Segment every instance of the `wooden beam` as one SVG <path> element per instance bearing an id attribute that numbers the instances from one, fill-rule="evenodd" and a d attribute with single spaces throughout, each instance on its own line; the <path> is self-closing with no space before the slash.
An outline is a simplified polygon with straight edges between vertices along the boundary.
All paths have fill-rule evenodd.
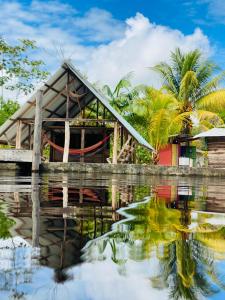
<path id="1" fill-rule="evenodd" d="M 85 145 L 85 129 L 81 129 L 81 149 L 84 149 Z M 81 155 L 80 158 L 80 162 L 84 162 L 84 155 Z"/>
<path id="2" fill-rule="evenodd" d="M 42 122 L 63 122 L 68 121 L 76 123 L 83 122 L 95 122 L 104 123 L 102 122 L 109 123 L 114 123 L 118 121 L 111 119 L 95 119 L 71 118 L 42 118 Z M 19 120 L 25 123 L 30 124 L 34 123 L 34 119 L 32 118 L 18 118 L 16 119 L 17 121 Z M 13 121 L 16 120 L 14 119 L 9 119 Z"/>
<path id="3" fill-rule="evenodd" d="M 16 149 L 21 149 L 21 143 L 22 127 L 22 123 L 19 119 L 17 122 L 17 126 L 16 141 Z"/>
<path id="4" fill-rule="evenodd" d="M 114 125 L 114 129 L 113 142 L 113 153 L 112 162 L 113 164 L 117 164 L 117 150 L 118 134 L 118 124 L 117 121 Z"/>
<path id="5" fill-rule="evenodd" d="M 54 86 L 67 72 L 66 70 L 57 78 L 56 79 L 51 85 L 44 84 L 49 88 L 46 89 L 43 94 L 45 95 L 48 91 L 48 90 Z"/>
<path id="6" fill-rule="evenodd" d="M 65 137 L 64 146 L 63 161 L 64 163 L 68 163 L 69 154 L 70 138 L 70 128 L 69 121 L 66 121 L 65 124 Z"/>
<path id="7" fill-rule="evenodd" d="M 69 118 L 70 102 L 70 94 L 69 96 L 70 90 L 70 84 L 69 86 L 70 76 L 68 71 L 67 75 L 67 79 L 66 90 L 67 95 L 66 98 L 66 118 Z"/>
<path id="8" fill-rule="evenodd" d="M 38 172 L 41 161 L 41 146 L 42 126 L 42 114 L 43 96 L 43 92 L 42 90 L 38 90 L 36 96 L 36 100 L 35 119 L 34 130 L 33 145 L 33 149 L 32 168 L 32 172 Z"/>
<path id="9" fill-rule="evenodd" d="M 52 90 L 56 93 L 61 95 L 62 96 L 66 99 L 67 97 L 64 93 L 63 95 L 63 91 L 60 91 L 49 85 L 45 83 L 45 86 Z"/>
<path id="10" fill-rule="evenodd" d="M 31 134 L 31 124 L 28 124 L 29 140 L 29 148 L 31 151 L 32 147 Z"/>

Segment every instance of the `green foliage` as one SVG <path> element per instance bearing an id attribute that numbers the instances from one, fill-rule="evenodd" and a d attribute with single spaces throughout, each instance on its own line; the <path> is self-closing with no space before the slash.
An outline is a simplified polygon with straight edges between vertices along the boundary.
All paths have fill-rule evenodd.
<path id="1" fill-rule="evenodd" d="M 0 125 L 1 125 L 12 115 L 18 110 L 20 106 L 18 102 L 17 101 L 9 100 L 3 100 L 0 96 Z"/>
<path id="2" fill-rule="evenodd" d="M 140 99 L 136 99 L 133 103 L 132 107 L 133 113 L 140 117 L 135 119 L 139 124 L 142 130 L 138 131 L 148 140 L 151 145 L 155 148 L 156 152 L 153 159 L 154 163 L 157 163 L 158 157 L 158 151 L 166 145 L 170 136 L 179 133 L 182 127 L 183 121 L 190 115 L 186 114 L 178 114 L 179 104 L 176 98 L 175 98 L 169 94 L 164 93 L 155 89 L 147 87 L 145 90 L 144 96 Z"/>
<path id="3" fill-rule="evenodd" d="M 219 89 L 219 85 L 225 76 L 225 71 L 213 77 L 214 73 L 219 69 L 212 61 L 202 59 L 202 53 L 198 50 L 191 51 L 185 54 L 178 49 L 171 53 L 171 60 L 169 64 L 163 62 L 157 65 L 153 69 L 162 77 L 162 89 L 166 91 L 170 95 L 177 99 L 179 103 L 179 113 L 190 113 L 189 117 L 184 120 L 181 132 L 190 134 L 193 124 L 192 113 L 196 113 L 195 117 L 201 122 L 202 120 L 205 128 L 221 125 L 222 120 L 217 113 L 225 109 L 225 89 Z"/>
<path id="4" fill-rule="evenodd" d="M 123 115 L 127 115 L 129 111 L 130 103 L 131 105 L 132 101 L 138 97 L 140 92 L 144 89 L 143 85 L 137 86 L 133 88 L 130 80 L 133 73 L 129 73 L 121 79 L 119 81 L 116 86 L 114 90 L 111 90 L 109 86 L 108 85 L 104 85 L 103 89 L 103 93 L 109 98 L 110 102 L 111 105 L 119 112 Z"/>
<path id="5" fill-rule="evenodd" d="M 0 56 L 1 54 L 0 69 L 1 74 L 0 81 L 0 87 L 3 86 L 7 89 L 12 90 L 21 90 L 26 94 L 32 91 L 34 87 L 36 81 L 45 79 L 49 73 L 41 69 L 44 64 L 42 60 L 31 60 L 28 56 L 37 49 L 35 42 L 27 39 L 18 40 L 20 42 L 16 45 L 11 45 L 0 36 Z"/>
<path id="6" fill-rule="evenodd" d="M 1 210 L 0 212 L 0 238 L 6 239 L 6 238 L 10 237 L 10 233 L 9 231 L 11 227 L 15 224 L 15 222 L 7 217 Z"/>

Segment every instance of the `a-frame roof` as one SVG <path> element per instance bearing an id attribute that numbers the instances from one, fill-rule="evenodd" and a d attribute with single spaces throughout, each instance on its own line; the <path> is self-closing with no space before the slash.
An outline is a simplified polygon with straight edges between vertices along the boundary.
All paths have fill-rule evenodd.
<path id="1" fill-rule="evenodd" d="M 84 94 L 81 104 L 83 107 L 87 105 L 95 99 L 98 99 L 108 110 L 139 144 L 150 150 L 154 150 L 155 149 L 130 125 L 110 104 L 108 100 L 104 95 L 94 88 L 92 84 L 86 80 L 76 68 L 69 62 L 65 62 L 51 78 L 43 85 L 42 89 L 44 94 L 43 103 L 43 118 L 55 117 L 58 115 L 66 115 L 66 86 L 68 79 L 68 72 L 73 78 L 73 88 L 81 94 Z M 17 129 L 16 121 L 20 118 L 25 119 L 32 119 L 35 115 L 35 100 L 36 92 L 15 114 L 0 127 L 0 139 L 1 143 L 5 143 L 9 142 L 14 143 L 15 141 Z M 70 108 L 70 115 L 74 118 L 80 113 L 80 109 L 77 104 Z M 23 127 L 21 141 L 25 141 L 28 137 L 30 133 L 28 127 L 24 125 Z"/>

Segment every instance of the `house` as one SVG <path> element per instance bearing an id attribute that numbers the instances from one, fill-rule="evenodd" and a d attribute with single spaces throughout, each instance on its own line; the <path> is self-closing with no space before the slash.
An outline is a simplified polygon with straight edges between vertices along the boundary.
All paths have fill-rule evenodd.
<path id="1" fill-rule="evenodd" d="M 77 69 L 69 62 L 65 62 L 53 76 L 8 120 L 0 127 L 0 144 L 5 144 L 10 146 L 14 149 L 0 149 L 0 161 L 10 161 L 33 162 L 33 170 L 39 169 L 40 159 L 46 146 L 49 145 L 50 149 L 49 162 L 86 162 L 91 163 L 96 162 L 103 163 L 110 162 L 114 164 L 134 162 L 136 145 L 138 144 L 151 151 L 155 149 L 111 106 L 108 99 L 83 77 Z"/>
<path id="2" fill-rule="evenodd" d="M 225 128 L 213 128 L 209 130 L 201 133 L 193 137 L 193 139 L 204 139 L 204 140 L 206 144 L 207 151 L 208 165 L 209 167 L 218 168 L 225 168 Z"/>

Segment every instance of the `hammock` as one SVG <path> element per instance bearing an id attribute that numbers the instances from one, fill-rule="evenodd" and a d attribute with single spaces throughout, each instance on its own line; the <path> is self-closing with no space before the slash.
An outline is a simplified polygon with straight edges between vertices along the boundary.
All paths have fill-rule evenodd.
<path id="1" fill-rule="evenodd" d="M 72 155 L 78 155 L 87 153 L 92 151 L 96 149 L 105 143 L 110 137 L 111 136 L 106 136 L 104 139 L 93 145 L 82 149 L 69 149 L 69 154 Z M 45 135 L 45 138 L 49 145 L 53 147 L 56 150 L 61 153 L 62 153 L 64 152 L 64 148 L 54 143 Z"/>

